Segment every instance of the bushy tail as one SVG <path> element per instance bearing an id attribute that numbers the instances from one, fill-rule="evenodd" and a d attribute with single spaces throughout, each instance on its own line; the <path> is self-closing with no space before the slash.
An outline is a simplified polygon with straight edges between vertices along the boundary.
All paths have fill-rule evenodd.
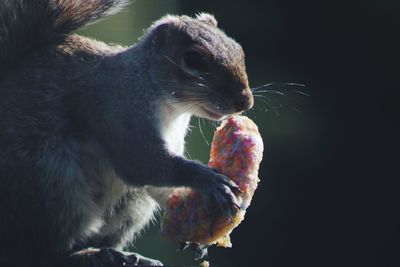
<path id="1" fill-rule="evenodd" d="M 39 47 L 52 42 L 80 27 L 91 23 L 99 19 L 117 12 L 125 5 L 127 4 L 128 0 L 0 0 L 0 71 L 6 69 L 28 53 Z"/>

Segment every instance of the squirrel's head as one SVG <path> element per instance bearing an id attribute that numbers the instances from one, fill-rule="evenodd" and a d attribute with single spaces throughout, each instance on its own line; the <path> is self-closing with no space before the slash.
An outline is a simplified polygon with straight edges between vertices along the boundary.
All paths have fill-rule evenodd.
<path id="1" fill-rule="evenodd" d="M 245 65 L 244 53 L 241 46 L 217 27 L 217 22 L 213 16 L 203 13 L 194 18 L 186 16 L 167 16 L 154 23 L 143 39 L 151 48 L 151 63 L 149 71 L 152 80 L 160 92 L 169 102 L 180 106 L 184 112 L 192 113 L 197 116 L 214 120 L 218 120 L 227 115 L 241 112 L 250 109 L 253 105 L 253 96 L 249 86 Z"/>

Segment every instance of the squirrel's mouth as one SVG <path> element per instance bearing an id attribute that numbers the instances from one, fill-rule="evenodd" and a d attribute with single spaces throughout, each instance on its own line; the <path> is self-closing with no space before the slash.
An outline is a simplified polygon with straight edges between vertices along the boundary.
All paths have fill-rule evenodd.
<path id="1" fill-rule="evenodd" d="M 224 114 L 210 110 L 210 109 L 203 107 L 201 107 L 201 110 L 206 114 L 209 119 L 216 120 L 220 120 L 226 115 Z"/>

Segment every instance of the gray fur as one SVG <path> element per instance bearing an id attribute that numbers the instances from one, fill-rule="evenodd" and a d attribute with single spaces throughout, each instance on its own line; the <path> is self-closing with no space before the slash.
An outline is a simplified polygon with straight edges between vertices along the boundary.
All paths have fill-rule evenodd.
<path id="1" fill-rule="evenodd" d="M 29 0 L 7 1 L 0 3 L 0 17 L 4 23 L 1 27 L 1 54 L 0 69 L 6 69 L 10 60 L 15 62 L 13 68 L 0 73 L 0 206 L 1 210 L 0 231 L 0 262 L 7 262 L 7 266 L 60 266 L 68 263 L 69 255 L 74 254 L 74 260 L 111 254 L 109 250 L 92 253 L 73 253 L 91 246 L 123 249 L 152 220 L 158 208 L 156 200 L 162 203 L 171 187 L 190 186 L 201 190 L 223 208 L 229 208 L 237 200 L 232 192 L 236 186 L 225 177 L 196 162 L 183 158 L 184 139 L 191 115 L 215 120 L 251 107 L 252 101 L 244 65 L 244 55 L 240 46 L 217 28 L 215 19 L 209 15 L 201 15 L 202 20 L 185 16 L 168 16 L 153 24 L 137 44 L 128 48 L 112 46 L 76 35 L 64 36 L 69 31 L 103 16 L 125 1 L 98 0 L 88 1 L 36 1 L 44 6 L 34 7 Z M 203 50 L 208 72 L 188 68 L 183 60 L 188 50 L 199 49 Z M 50 18 L 28 29 L 21 26 L 33 23 L 33 16 L 46 16 Z M 26 39 L 25 34 L 38 35 L 38 40 Z M 86 10 L 76 4 L 85 2 Z M 17 45 L 21 41 L 28 42 L 25 46 Z M 16 53 L 9 51 L 14 44 Z M 147 265 L 149 259 L 141 258 Z M 113 253 L 115 258 L 123 254 Z"/>
<path id="2" fill-rule="evenodd" d="M 27 54 L 33 50 L 45 45 L 56 42 L 63 36 L 78 28 L 91 23 L 101 18 L 117 13 L 121 8 L 127 4 L 128 0 L 2 0 L 0 3 L 0 71 L 7 70 L 9 64 L 13 64 L 20 59 L 22 54 Z"/>

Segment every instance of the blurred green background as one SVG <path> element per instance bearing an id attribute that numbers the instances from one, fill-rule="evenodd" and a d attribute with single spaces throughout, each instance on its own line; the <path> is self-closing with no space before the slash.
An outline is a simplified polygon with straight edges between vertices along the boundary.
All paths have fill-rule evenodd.
<path id="1" fill-rule="evenodd" d="M 377 48 L 385 38 L 389 38 L 393 47 L 398 47 L 390 29 L 379 24 L 398 16 L 399 4 L 395 1 L 334 2 L 281 0 L 258 1 L 164 0 L 135 0 L 124 12 L 83 29 L 78 33 L 110 43 L 130 45 L 136 42 L 146 28 L 155 20 L 169 13 L 193 15 L 200 11 L 215 14 L 221 28 L 241 44 L 245 50 L 250 86 L 255 87 L 271 82 L 305 84 L 305 87 L 273 85 L 265 89 L 276 90 L 281 93 L 267 92 L 256 97 L 255 108 L 246 114 L 258 124 L 265 143 L 264 159 L 259 174 L 261 181 L 245 220 L 231 235 L 233 245 L 231 249 L 210 247 L 208 259 L 213 266 L 393 266 L 380 264 L 383 256 L 386 260 L 388 251 L 382 246 L 387 240 L 389 228 L 382 228 L 379 235 L 374 232 L 380 219 L 368 216 L 364 221 L 364 215 L 376 211 L 383 192 L 373 183 L 372 168 L 379 165 L 379 161 L 369 161 L 368 155 L 373 153 L 364 149 L 372 133 L 366 118 L 378 118 L 379 110 L 367 115 L 370 106 L 379 95 L 368 95 L 367 87 L 361 86 L 362 80 L 374 77 L 368 67 L 370 63 L 384 66 L 389 53 L 383 48 L 379 57 L 371 56 L 371 47 Z M 161 238 L 159 234 L 159 224 L 154 224 L 135 242 L 135 250 L 149 257 L 157 258 L 169 265 L 196 265 L 191 252 L 176 252 L 177 246 Z M 207 162 L 214 124 L 193 119 L 191 131 L 187 139 L 188 157 Z M 374 194 L 368 194 L 371 187 L 375 189 Z M 306 96 L 298 90 L 311 96 Z"/>

